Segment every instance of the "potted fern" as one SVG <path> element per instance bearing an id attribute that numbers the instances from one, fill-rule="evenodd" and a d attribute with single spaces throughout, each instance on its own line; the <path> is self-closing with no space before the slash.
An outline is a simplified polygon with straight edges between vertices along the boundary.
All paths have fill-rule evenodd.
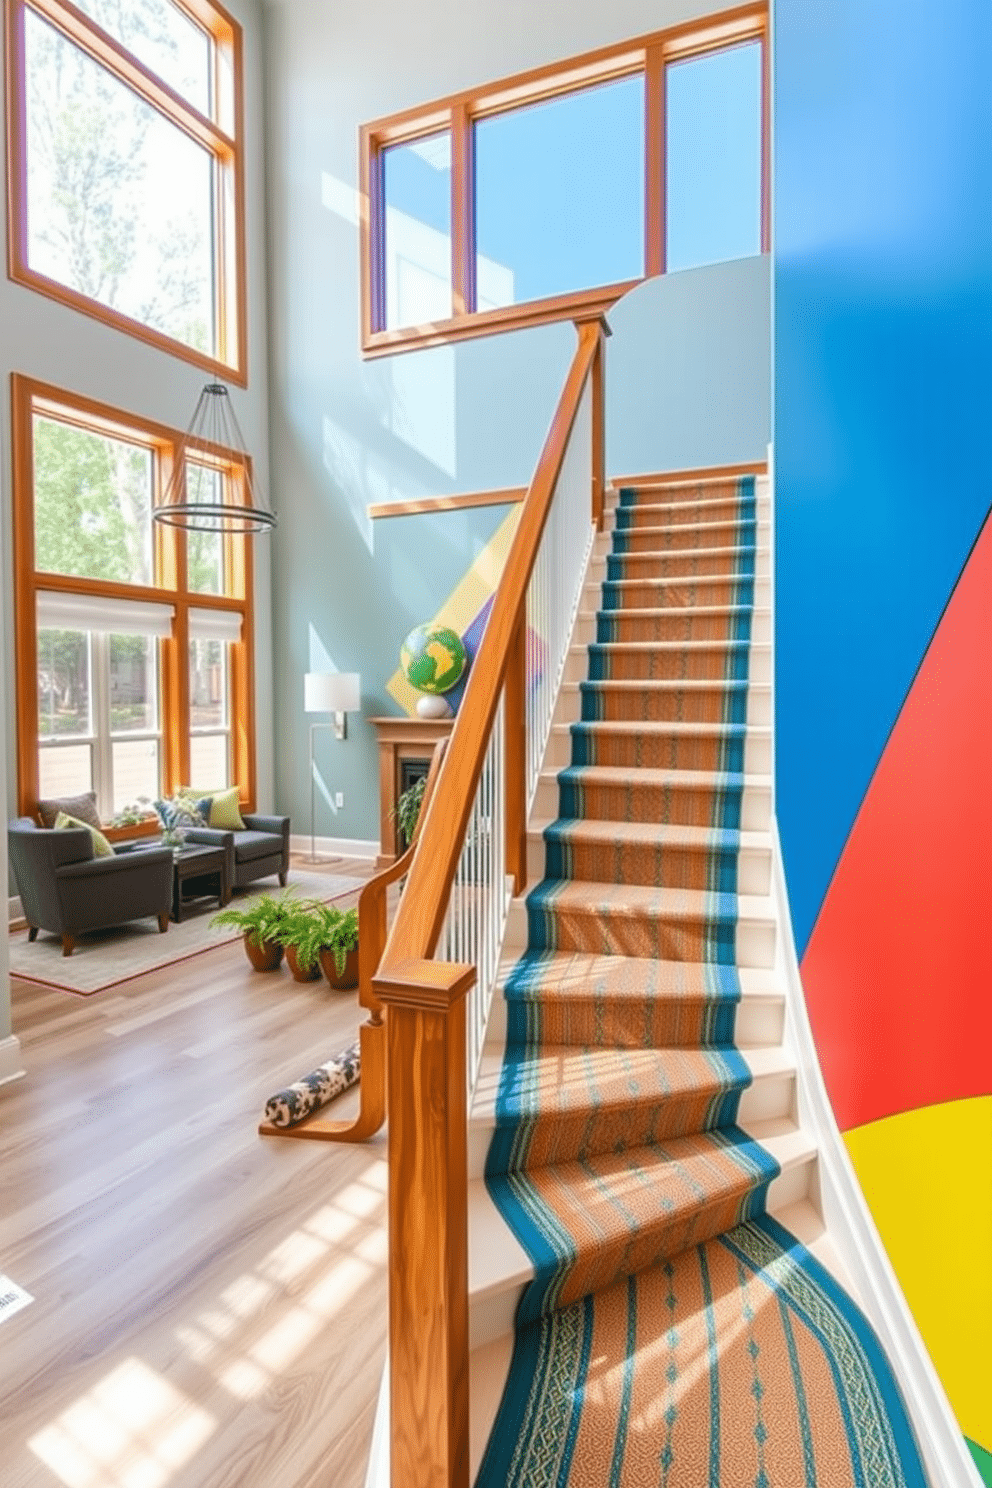
<path id="1" fill-rule="evenodd" d="M 283 923 L 296 901 L 286 894 L 278 898 L 266 894 L 254 899 L 246 908 L 230 907 L 211 918 L 211 926 L 236 928 L 242 932 L 246 953 L 253 967 L 259 971 L 273 971 L 279 967 L 283 956 L 283 945 L 280 934 Z"/>
<path id="2" fill-rule="evenodd" d="M 427 784 L 427 776 L 425 775 L 418 779 L 398 797 L 392 814 L 398 823 L 403 840 L 404 848 L 408 847 L 415 831 Z"/>
<path id="3" fill-rule="evenodd" d="M 284 947 L 287 963 L 294 978 L 302 982 L 316 980 L 321 976 L 320 953 L 323 944 L 324 928 L 322 913 L 324 906 L 313 902 L 300 902 L 289 910 L 282 921 L 278 932 L 280 943 Z"/>
<path id="4" fill-rule="evenodd" d="M 359 979 L 358 950 L 358 913 L 356 907 L 343 912 L 332 905 L 320 906 L 319 912 L 322 923 L 322 941 L 319 957 L 320 965 L 330 985 L 336 989 L 343 990 L 355 987 Z"/>

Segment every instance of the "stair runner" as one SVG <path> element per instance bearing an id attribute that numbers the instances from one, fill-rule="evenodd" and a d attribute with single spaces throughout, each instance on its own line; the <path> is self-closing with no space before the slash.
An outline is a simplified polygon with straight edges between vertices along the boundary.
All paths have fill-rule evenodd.
<path id="1" fill-rule="evenodd" d="M 733 1041 L 740 986 L 736 965 L 737 885 L 756 546 L 755 481 L 747 478 L 622 491 L 577 725 L 572 726 L 572 764 L 558 774 L 560 817 L 545 831 L 546 877 L 528 896 L 528 948 L 506 980 L 507 1044 L 485 1177 L 491 1196 L 532 1260 L 536 1274 L 520 1300 L 510 1372 L 478 1477 L 479 1488 L 815 1488 L 915 1488 L 928 1482 L 896 1383 L 871 1328 L 856 1306 L 807 1251 L 763 1211 L 777 1162 L 735 1123 L 750 1072 Z"/>

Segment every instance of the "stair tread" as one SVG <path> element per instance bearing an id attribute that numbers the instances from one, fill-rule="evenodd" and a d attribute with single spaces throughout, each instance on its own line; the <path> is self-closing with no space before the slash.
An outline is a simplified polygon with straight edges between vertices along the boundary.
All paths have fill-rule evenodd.
<path id="1" fill-rule="evenodd" d="M 613 586 L 642 586 L 650 584 L 660 588 L 675 587 L 689 583 L 705 586 L 714 586 L 732 581 L 740 583 L 753 583 L 762 581 L 765 576 L 757 576 L 750 574 L 679 576 L 649 576 L 633 579 L 614 579 L 602 581 Z M 751 610 L 750 606 L 727 607 L 732 608 Z"/>
<path id="2" fill-rule="evenodd" d="M 669 641 L 642 640 L 638 641 L 617 641 L 580 643 L 571 648 L 571 654 L 579 654 L 594 650 L 598 652 L 631 652 L 638 653 L 669 652 L 675 654 L 686 652 L 699 654 L 713 652 L 764 650 L 771 651 L 771 642 L 753 642 L 749 640 L 735 638 L 723 640 Z"/>
<path id="3" fill-rule="evenodd" d="M 711 995 L 705 990 L 713 975 L 711 963 L 670 962 L 616 955 L 602 955 L 580 952 L 542 952 L 540 956 L 541 984 L 532 988 L 521 986 L 507 988 L 506 984 L 523 958 L 516 955 L 501 965 L 496 985 L 505 998 L 519 1000 L 540 1000 L 541 996 L 556 995 L 578 1000 L 597 998 L 605 993 L 618 999 L 642 999 L 648 986 L 654 997 L 669 996 L 679 998 Z M 738 968 L 736 972 L 742 999 L 766 998 L 781 1002 L 785 996 L 769 970 Z"/>
<path id="4" fill-rule="evenodd" d="M 768 547 L 755 544 L 722 544 L 718 546 L 689 546 L 682 548 L 672 548 L 664 545 L 657 548 L 616 549 L 611 547 L 595 554 L 592 562 L 603 565 L 608 558 L 621 559 L 684 558 L 717 558 L 738 557 L 742 554 L 755 557 L 760 555 L 771 556 Z M 623 529 L 624 533 L 642 538 L 646 534 L 658 533 L 664 529 L 645 528 Z M 684 532 L 699 530 L 688 527 L 678 527 L 670 530 Z"/>
<path id="5" fill-rule="evenodd" d="M 722 617 L 747 615 L 753 617 L 770 618 L 770 608 L 766 605 L 737 604 L 698 605 L 691 608 L 691 614 L 708 617 L 718 616 Z M 588 621 L 604 617 L 615 619 L 621 613 L 626 618 L 655 616 L 660 612 L 654 607 L 630 607 L 619 613 L 616 609 L 591 608 L 584 605 L 578 612 L 580 618 Z M 597 579 L 591 588 L 601 588 L 601 580 Z"/>
<path id="6" fill-rule="evenodd" d="M 543 879 L 528 888 L 527 898 L 546 886 L 555 890 L 554 902 L 564 906 L 603 913 L 711 918 L 717 913 L 731 915 L 738 920 L 755 919 L 770 923 L 775 921 L 773 905 L 768 895 L 715 894 L 708 891 L 625 884 L 613 884 L 585 881 Z"/>
<path id="7" fill-rule="evenodd" d="M 563 683 L 563 688 L 576 686 L 580 689 L 610 689 L 627 691 L 664 690 L 680 689 L 698 691 L 730 690 L 746 692 L 749 688 L 758 691 L 769 691 L 769 683 L 753 682 L 748 679 L 722 678 L 707 679 L 681 678 L 621 678 L 617 679 L 585 679 L 575 683 Z"/>
<path id="8" fill-rule="evenodd" d="M 569 765 L 557 770 L 544 770 L 540 777 L 540 781 L 556 785 L 561 780 L 609 786 L 624 787 L 636 783 L 638 787 L 653 787 L 670 790 L 716 789 L 731 790 L 771 789 L 771 774 L 750 771 L 746 773 L 664 768 L 643 766 L 581 765 Z M 635 772 L 632 780 L 632 768 Z"/>
<path id="9" fill-rule="evenodd" d="M 472 1301 L 502 1290 L 520 1288 L 533 1278 L 535 1270 L 533 1263 L 508 1229 L 494 1205 L 484 1177 L 470 1179 L 468 1187 L 469 1235 L 469 1288 Z M 747 1136 L 763 1147 L 784 1172 L 810 1160 L 816 1155 L 816 1146 L 802 1128 L 794 1124 L 771 1135 L 755 1134 L 758 1128 L 769 1123 L 754 1123 L 751 1128 L 741 1127 Z M 626 1160 L 639 1153 L 654 1167 L 652 1149 L 638 1148 L 623 1154 L 611 1154 L 600 1161 L 613 1163 L 621 1171 Z M 687 1152 L 700 1145 L 697 1136 L 673 1139 L 656 1147 L 655 1152 L 677 1150 L 683 1143 Z"/>
<path id="10" fill-rule="evenodd" d="M 602 819 L 594 817 L 570 818 L 557 817 L 549 820 L 534 820 L 528 828 L 529 836 L 546 841 L 547 836 L 607 844 L 617 842 L 646 843 L 676 847 L 692 847 L 704 850 L 716 848 L 771 852 L 769 832 L 734 828 L 693 826 L 676 823 L 664 823 Z"/>
<path id="11" fill-rule="evenodd" d="M 689 722 L 677 720 L 605 720 L 581 720 L 553 725 L 555 731 L 568 733 L 573 729 L 613 731 L 629 734 L 652 733 L 663 735 L 670 732 L 691 736 L 700 735 L 725 737 L 729 736 L 742 737 L 746 735 L 771 736 L 771 725 L 750 723 L 728 724 L 717 722 Z M 578 683 L 563 683 L 561 687 L 578 691 Z"/>
<path id="12" fill-rule="evenodd" d="M 622 1110 L 672 1097 L 719 1091 L 728 1079 L 732 1088 L 754 1080 L 794 1074 L 794 1064 L 781 1047 L 759 1047 L 745 1052 L 732 1047 L 721 1049 L 628 1049 L 551 1046 L 536 1052 L 523 1052 L 514 1062 L 514 1087 L 503 1092 L 501 1118 L 498 1123 L 496 1107 L 503 1082 L 504 1055 L 487 1047 L 483 1052 L 470 1121 L 488 1127 L 513 1124 L 531 1109 L 520 1092 L 523 1087 L 530 1098 L 540 1089 L 543 1113 L 553 1111 L 557 1116 L 575 1115 L 589 1108 L 589 1081 L 595 1078 L 597 1091 L 596 1112 L 612 1108 Z M 743 1065 L 742 1078 L 736 1072 Z"/>

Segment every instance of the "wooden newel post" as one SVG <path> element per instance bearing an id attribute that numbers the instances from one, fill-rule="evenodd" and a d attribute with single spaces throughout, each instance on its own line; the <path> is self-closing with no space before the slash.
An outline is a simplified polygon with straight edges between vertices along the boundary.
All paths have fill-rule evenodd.
<path id="1" fill-rule="evenodd" d="M 466 1102 L 466 994 L 476 980 L 475 966 L 411 959 L 384 970 L 372 984 L 387 1008 L 389 1216 L 389 1325 L 392 1488 L 469 1488 L 467 1147 Z"/>

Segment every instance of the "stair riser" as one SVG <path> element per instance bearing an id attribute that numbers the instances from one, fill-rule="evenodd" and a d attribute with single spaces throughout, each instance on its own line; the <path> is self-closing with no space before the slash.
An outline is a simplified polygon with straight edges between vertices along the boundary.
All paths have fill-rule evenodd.
<path id="1" fill-rule="evenodd" d="M 504 1038 L 510 1029 L 515 1042 L 532 1040 L 559 1047 L 584 1048 L 605 1045 L 619 1049 L 727 1047 L 734 1043 L 736 1004 L 729 1000 L 716 1003 L 672 995 L 649 998 L 616 996 L 610 998 L 574 997 L 551 1001 L 546 998 L 530 1003 L 515 998 L 509 1005 L 502 995 L 493 1001 L 500 1004 L 500 1025 Z"/>
<path id="2" fill-rule="evenodd" d="M 771 722 L 770 692 L 767 687 L 680 686 L 677 681 L 668 685 L 657 683 L 643 686 L 613 686 L 608 683 L 580 683 L 581 711 L 582 722 L 677 722 L 715 724 L 746 724 L 766 725 Z"/>
<path id="3" fill-rule="evenodd" d="M 600 561 L 607 555 L 628 555 L 677 552 L 689 549 L 703 551 L 725 549 L 734 550 L 742 546 L 755 547 L 767 552 L 761 545 L 762 524 L 754 521 L 743 524 L 701 523 L 697 526 L 689 525 L 621 528 L 600 534 L 594 541 L 593 561 Z"/>
<path id="4" fill-rule="evenodd" d="M 669 644 L 720 643 L 752 640 L 769 644 L 771 632 L 768 613 L 745 610 L 740 612 L 659 611 L 637 614 L 620 610 L 604 611 L 591 610 L 580 614 L 575 633 L 575 641 L 578 648 L 591 644 L 632 643 L 640 642 Z"/>
<path id="5" fill-rule="evenodd" d="M 767 606 L 770 602 L 770 586 L 768 578 L 742 579 L 685 579 L 605 582 L 600 586 L 601 596 L 591 607 L 606 610 L 643 609 L 678 610 L 697 607 L 726 607 Z"/>
<path id="6" fill-rule="evenodd" d="M 607 505 L 604 515 L 603 532 L 610 535 L 617 530 L 624 531 L 637 530 L 640 526 L 663 527 L 672 522 L 673 515 L 680 508 L 692 512 L 695 523 L 702 524 L 720 520 L 719 513 L 731 505 L 725 500 L 697 500 L 663 501 L 645 498 L 634 508 Z M 768 496 L 758 496 L 753 503 L 754 516 L 759 527 L 769 525 L 771 513 L 771 502 Z M 640 520 L 631 528 L 628 516 L 636 511 Z"/>
<path id="7" fill-rule="evenodd" d="M 771 675 L 771 655 L 769 646 L 732 643 L 708 647 L 700 643 L 688 647 L 670 643 L 653 646 L 620 642 L 573 648 L 567 655 L 563 681 L 576 683 L 588 680 L 750 681 L 768 683 Z"/>
<path id="8" fill-rule="evenodd" d="M 736 1106 L 736 1117 L 729 1118 L 746 1129 L 750 1123 L 779 1118 L 793 1118 L 795 1105 L 795 1072 L 777 1072 L 773 1074 L 758 1074 L 743 1091 L 727 1093 L 725 1104 L 728 1110 Z M 468 1127 L 468 1180 L 483 1177 L 496 1123 L 491 1118 L 486 1120 L 470 1119 Z M 673 1100 L 673 1108 L 664 1119 L 668 1122 L 690 1121 L 685 1134 L 712 1128 L 713 1121 L 693 1125 L 688 1113 L 690 1104 L 682 1101 L 676 1110 Z M 570 1130 L 574 1133 L 569 1145 L 577 1147 L 582 1141 L 589 1117 L 589 1110 L 576 1114 Z M 624 1147 L 638 1145 L 628 1133 L 626 1104 L 616 1119 L 622 1128 L 618 1138 Z M 706 1102 L 696 1097 L 695 1111 L 706 1111 Z M 603 1151 L 613 1151 L 615 1145 L 612 1141 Z M 653 1106 L 645 1119 L 649 1128 Z M 555 1135 L 557 1140 L 561 1126 L 556 1122 Z M 665 1140 L 658 1132 L 658 1140 Z"/>
<path id="9" fill-rule="evenodd" d="M 722 1091 L 714 1089 L 671 1092 L 660 1098 L 657 1093 L 642 1097 L 635 1095 L 621 1104 L 588 1106 L 557 1114 L 551 1130 L 546 1122 L 536 1128 L 524 1164 L 525 1168 L 538 1168 L 622 1152 L 656 1142 L 661 1142 L 733 1125 L 743 1092 L 739 1085 Z M 507 1154 L 514 1134 L 497 1130 L 487 1156 L 488 1171 L 507 1172 Z"/>
<path id="10" fill-rule="evenodd" d="M 602 555 L 596 553 L 596 561 L 631 563 L 635 573 L 641 564 L 661 558 L 673 561 L 706 557 L 730 561 L 730 572 L 753 572 L 757 535 L 756 524 L 752 522 L 737 525 L 681 526 L 666 528 L 637 528 L 613 533 L 611 547 Z"/>
<path id="11" fill-rule="evenodd" d="M 770 851 L 748 848 L 721 849 L 637 843 L 595 844 L 579 841 L 544 840 L 538 832 L 528 835 L 528 879 L 541 878 L 715 891 L 722 893 L 768 894 L 770 885 Z"/>
<path id="12" fill-rule="evenodd" d="M 562 784 L 550 773 L 540 778 L 532 816 L 539 821 L 551 820 L 559 816 L 568 819 L 587 819 L 672 824 L 703 827 L 718 826 L 748 830 L 766 830 L 770 823 L 770 789 L 746 785 L 742 790 L 721 790 L 715 804 L 712 787 L 704 786 L 698 788 L 675 781 L 671 784 L 654 787 L 641 784 L 635 775 L 628 784 L 585 783 L 581 785 Z"/>
<path id="13" fill-rule="evenodd" d="M 558 1045 L 580 1047 L 597 1043 L 600 1029 L 609 1029 L 603 1038 L 619 1047 L 699 1047 L 699 1040 L 694 1037 L 696 1018 L 687 1018 L 674 1007 L 670 1015 L 659 1009 L 650 1029 L 646 1031 L 642 1011 L 632 1015 L 619 1008 L 606 1023 L 592 1007 L 572 1005 L 566 1016 L 554 1015 L 543 1024 L 553 1036 L 547 1040 Z M 741 1048 L 774 1047 L 781 1043 L 784 1024 L 784 1002 L 778 995 L 744 997 L 737 1006 L 733 1029 L 733 1041 Z M 508 1011 L 504 997 L 498 993 L 494 998 L 488 1030 L 489 1043 L 501 1046 L 506 1038 Z M 723 1029 L 718 1026 L 716 1031 L 722 1035 Z M 713 1041 L 722 1044 L 722 1037 Z"/>
<path id="14" fill-rule="evenodd" d="M 621 505 L 616 509 L 614 531 L 621 531 L 648 527 L 669 530 L 679 526 L 700 527 L 732 526 L 745 528 L 755 523 L 757 514 L 754 500 L 697 503 L 640 503 L 635 506 Z"/>
<path id="15" fill-rule="evenodd" d="M 626 1277 L 663 1263 L 691 1245 L 699 1244 L 763 1211 L 766 1207 L 768 1180 L 763 1180 L 727 1193 L 688 1214 L 658 1215 L 654 1222 L 640 1224 L 636 1234 L 617 1239 L 613 1245 L 599 1247 L 594 1262 L 590 1259 L 575 1266 L 562 1284 L 548 1291 L 554 1276 L 544 1275 L 528 1289 L 521 1303 L 516 1325 L 533 1320 L 542 1313 L 566 1306 L 588 1292 L 600 1290 Z"/>
<path id="16" fill-rule="evenodd" d="M 738 773 L 768 774 L 771 768 L 771 739 L 765 732 L 749 731 L 745 738 L 726 742 L 705 734 L 659 732 L 653 736 L 638 737 L 592 725 L 588 732 L 574 738 L 569 727 L 552 732 L 545 764 L 549 770 L 557 770 L 571 765 L 602 764 L 634 769 L 640 767 L 649 768 L 715 771 Z M 536 814 L 545 819 L 554 813 L 542 810 Z"/>
<path id="17" fill-rule="evenodd" d="M 776 936 L 774 921 L 739 919 L 718 936 L 700 920 L 668 915 L 653 918 L 615 915 L 607 922 L 596 914 L 571 910 L 565 915 L 558 914 L 553 928 L 555 943 L 542 948 L 602 955 L 624 955 L 674 961 L 714 960 L 743 967 L 772 968 L 775 962 Z M 523 951 L 527 945 L 528 928 L 526 903 L 521 897 L 510 905 L 504 949 Z M 541 949 L 547 934 L 532 942 L 533 949 Z"/>
<path id="18" fill-rule="evenodd" d="M 623 555 L 609 555 L 589 573 L 589 578 L 609 581 L 688 578 L 750 578 L 759 573 L 766 579 L 770 573 L 766 562 L 759 568 L 759 559 L 766 556 L 750 551 L 729 553 L 693 552 L 670 554 L 662 552 L 648 552 Z"/>

